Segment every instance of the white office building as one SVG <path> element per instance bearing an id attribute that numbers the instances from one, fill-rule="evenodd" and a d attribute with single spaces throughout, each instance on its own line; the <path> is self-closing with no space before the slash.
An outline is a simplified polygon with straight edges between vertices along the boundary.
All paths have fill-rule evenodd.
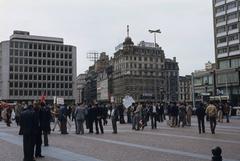
<path id="1" fill-rule="evenodd" d="M 76 47 L 71 45 L 65 45 L 62 38 L 48 37 L 30 35 L 30 32 L 20 31 L 14 31 L 13 35 L 10 36 L 10 40 L 0 42 L 0 100 L 17 101 L 38 100 L 41 95 L 46 95 L 47 101 L 52 101 L 54 96 L 64 98 L 65 102 L 74 102 L 76 94 L 75 80 L 76 76 Z"/>

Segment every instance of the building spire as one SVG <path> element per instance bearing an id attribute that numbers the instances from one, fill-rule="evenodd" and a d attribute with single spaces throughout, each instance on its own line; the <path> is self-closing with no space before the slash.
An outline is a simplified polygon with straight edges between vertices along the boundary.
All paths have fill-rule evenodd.
<path id="1" fill-rule="evenodd" d="M 129 25 L 127 25 L 127 37 L 129 37 Z"/>

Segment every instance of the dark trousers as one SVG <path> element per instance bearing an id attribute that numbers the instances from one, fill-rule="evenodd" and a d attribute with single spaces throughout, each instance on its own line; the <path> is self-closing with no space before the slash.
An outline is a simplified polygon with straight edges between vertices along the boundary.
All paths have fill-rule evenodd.
<path id="1" fill-rule="evenodd" d="M 88 121 L 89 133 L 93 133 L 93 120 L 90 120 Z"/>
<path id="2" fill-rule="evenodd" d="M 96 132 L 98 135 L 99 131 L 98 124 L 100 127 L 101 133 L 104 133 L 103 128 L 102 119 L 96 119 L 95 122 Z"/>
<path id="3" fill-rule="evenodd" d="M 157 114 L 155 113 L 154 112 L 151 116 L 151 125 L 152 129 L 156 129 L 157 127 Z"/>
<path id="4" fill-rule="evenodd" d="M 67 134 L 67 121 L 61 121 L 61 126 L 60 124 L 61 128 L 61 134 Z"/>
<path id="5" fill-rule="evenodd" d="M 215 134 L 216 122 L 216 117 L 209 117 L 210 122 L 210 126 L 212 134 Z"/>
<path id="6" fill-rule="evenodd" d="M 117 120 L 113 118 L 112 119 L 112 123 L 113 133 L 117 133 Z"/>
<path id="7" fill-rule="evenodd" d="M 202 131 L 204 134 L 205 132 L 205 122 L 204 117 L 200 118 L 199 116 L 198 118 L 198 127 L 200 135 Z"/>
<path id="8" fill-rule="evenodd" d="M 84 127 L 83 126 L 84 120 L 76 120 L 77 124 L 76 125 L 77 130 L 76 128 L 76 134 L 84 134 Z"/>
<path id="9" fill-rule="evenodd" d="M 35 156 L 41 156 L 41 152 L 42 138 L 41 132 L 36 134 L 35 135 Z"/>
<path id="10" fill-rule="evenodd" d="M 44 141 L 44 145 L 47 146 L 49 145 L 48 140 L 48 132 L 47 131 L 43 131 Z"/>
<path id="11" fill-rule="evenodd" d="M 33 160 L 34 148 L 34 135 L 23 135 L 23 147 L 24 157 L 24 161 L 31 161 Z"/>
<path id="12" fill-rule="evenodd" d="M 20 116 L 15 116 L 15 120 L 18 127 L 19 124 L 20 118 Z"/>

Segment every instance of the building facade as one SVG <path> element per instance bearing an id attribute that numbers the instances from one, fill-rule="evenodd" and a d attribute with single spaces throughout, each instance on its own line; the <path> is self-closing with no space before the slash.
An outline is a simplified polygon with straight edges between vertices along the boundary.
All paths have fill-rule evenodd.
<path id="1" fill-rule="evenodd" d="M 52 101 L 54 96 L 61 97 L 67 102 L 74 102 L 76 94 L 75 86 L 76 70 L 76 47 L 69 45 L 65 45 L 62 38 L 48 37 L 30 35 L 30 32 L 20 31 L 15 31 L 8 41 L 4 41 L 0 43 L 0 78 L 1 82 L 0 87 L 0 91 L 1 99 L 9 101 L 38 100 L 40 95 L 46 95 L 47 101 Z"/>
<path id="2" fill-rule="evenodd" d="M 240 63 L 240 26 L 239 22 L 240 14 L 240 0 L 213 0 L 213 8 L 214 30 L 215 46 L 216 74 L 216 90 L 220 90 L 224 92 L 222 93 L 229 96 L 231 100 L 236 100 L 240 95 L 239 79 L 240 75 L 239 73 Z"/>
<path id="3" fill-rule="evenodd" d="M 76 101 L 78 103 L 83 103 L 84 101 L 85 86 L 86 84 L 86 74 L 79 74 L 77 78 L 76 79 L 76 85 L 77 89 L 76 94 L 77 92 Z"/>
<path id="4" fill-rule="evenodd" d="M 128 36 L 120 47 L 116 48 L 119 49 L 114 53 L 113 64 L 113 95 L 116 102 L 122 102 L 122 99 L 127 95 L 132 96 L 135 101 L 158 101 L 156 102 L 165 101 L 170 101 L 170 96 L 168 99 L 166 95 L 168 92 L 166 86 L 167 82 L 172 83 L 171 81 L 166 81 L 166 66 L 165 62 L 166 60 L 164 52 L 157 44 L 157 47 L 149 45 L 151 43 L 146 43 L 142 41 L 139 45 L 134 45 L 132 39 Z M 168 68 L 169 72 L 178 78 L 178 65 L 177 70 L 174 68 Z M 177 64 L 177 62 L 172 61 L 168 60 L 169 64 Z M 177 81 L 176 82 L 176 88 L 174 92 L 178 90 Z M 175 95 L 176 99 L 178 94 Z"/>
<path id="5" fill-rule="evenodd" d="M 185 76 L 179 76 L 179 88 L 178 93 L 179 91 L 179 96 L 178 100 L 182 102 L 192 102 L 192 77 L 191 75 L 187 75 Z"/>
<path id="6" fill-rule="evenodd" d="M 109 60 L 108 54 L 107 56 L 105 52 L 102 52 L 100 55 L 99 59 L 95 62 L 93 66 L 90 66 L 88 71 L 86 77 L 85 94 L 84 92 L 85 96 L 84 97 L 86 102 L 91 103 L 98 101 L 97 96 L 99 92 L 97 90 L 99 84 L 98 79 L 103 77 L 101 76 L 100 78 L 100 76 L 109 65 L 110 61 Z M 108 82 L 107 80 L 105 83 Z M 108 95 L 107 93 L 106 95 Z"/>

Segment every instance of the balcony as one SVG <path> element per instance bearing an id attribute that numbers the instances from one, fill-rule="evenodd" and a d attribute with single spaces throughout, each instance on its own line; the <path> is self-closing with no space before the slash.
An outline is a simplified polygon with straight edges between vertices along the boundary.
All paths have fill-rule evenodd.
<path id="1" fill-rule="evenodd" d="M 227 42 L 223 42 L 225 43 L 218 43 L 217 46 L 218 48 L 221 47 L 227 46 Z"/>
<path id="2" fill-rule="evenodd" d="M 220 22 L 216 23 L 216 27 L 218 27 L 226 25 L 226 21 L 222 21 L 224 22 Z"/>
<path id="3" fill-rule="evenodd" d="M 234 12 L 238 11 L 237 10 L 237 7 L 235 7 L 227 10 L 227 14 Z"/>
<path id="4" fill-rule="evenodd" d="M 228 57 L 228 53 L 220 53 L 222 54 L 218 54 L 217 57 L 218 58 Z"/>
<path id="5" fill-rule="evenodd" d="M 240 50 L 235 51 L 229 52 L 229 56 L 231 56 L 240 55 Z"/>
<path id="6" fill-rule="evenodd" d="M 222 12 L 216 13 L 215 17 L 216 15 L 216 17 L 221 16 L 226 14 L 226 11 L 220 11 Z"/>
<path id="7" fill-rule="evenodd" d="M 236 0 L 226 0 L 226 3 L 229 3 L 234 1 Z"/>
<path id="8" fill-rule="evenodd" d="M 226 36 L 227 34 L 226 30 L 225 32 L 217 33 L 216 37 Z"/>
<path id="9" fill-rule="evenodd" d="M 216 3 L 215 6 L 216 7 L 220 6 L 224 4 L 225 4 L 225 0 L 223 0 L 221 1 Z"/>
<path id="10" fill-rule="evenodd" d="M 234 18 L 234 19 L 229 20 L 228 19 L 227 24 L 235 23 L 233 22 L 238 22 L 238 18 Z"/>
<path id="11" fill-rule="evenodd" d="M 237 29 L 235 29 L 228 31 L 228 34 L 232 34 L 240 32 L 239 31 L 238 27 Z"/>
<path id="12" fill-rule="evenodd" d="M 235 40 L 229 41 L 229 45 L 238 44 L 239 43 L 239 39 Z"/>

